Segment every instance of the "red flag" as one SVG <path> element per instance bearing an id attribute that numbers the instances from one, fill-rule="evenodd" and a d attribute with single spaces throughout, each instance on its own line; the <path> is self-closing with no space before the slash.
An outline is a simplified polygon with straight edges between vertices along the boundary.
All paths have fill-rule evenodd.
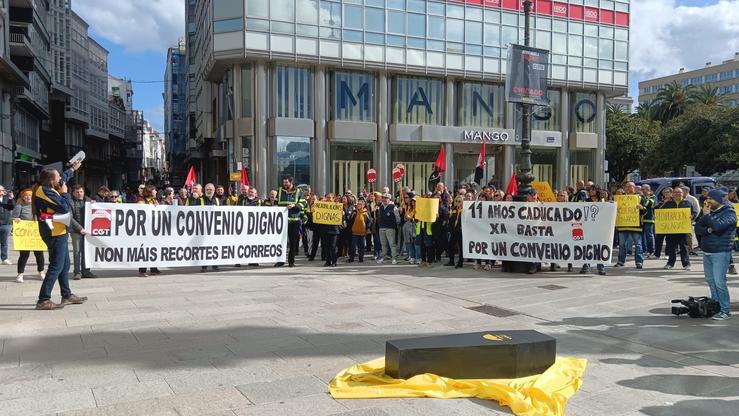
<path id="1" fill-rule="evenodd" d="M 486 142 L 484 138 L 482 142 L 477 164 L 475 171 L 475 183 L 476 181 L 479 185 L 483 179 L 486 167 Z"/>
<path id="2" fill-rule="evenodd" d="M 250 186 L 250 185 L 247 173 L 245 167 L 242 167 L 241 174 L 241 184 L 243 185 Z"/>
<path id="3" fill-rule="evenodd" d="M 434 165 L 435 170 L 439 172 L 444 172 L 446 169 L 445 152 L 444 145 L 442 145 L 439 152 L 435 162 Z"/>
<path id="4" fill-rule="evenodd" d="M 190 170 L 189 171 L 185 180 L 184 186 L 187 187 L 192 188 L 192 187 L 196 182 L 196 176 L 194 166 L 191 166 Z"/>
<path id="5" fill-rule="evenodd" d="M 511 177 L 509 183 L 506 188 L 506 194 L 510 194 L 514 196 L 518 195 L 518 190 L 516 173 L 514 172 Z"/>

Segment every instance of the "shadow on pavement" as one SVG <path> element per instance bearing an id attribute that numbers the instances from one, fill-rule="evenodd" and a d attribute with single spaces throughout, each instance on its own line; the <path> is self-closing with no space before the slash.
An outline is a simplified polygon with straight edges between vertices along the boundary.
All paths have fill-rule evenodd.
<path id="1" fill-rule="evenodd" d="M 716 399 L 712 400 L 706 399 L 700 400 L 683 400 L 670 405 L 662 406 L 651 406 L 640 409 L 641 413 L 651 416 L 697 415 L 706 416 L 719 416 L 736 415 L 739 411 L 739 400 L 732 401 Z"/>

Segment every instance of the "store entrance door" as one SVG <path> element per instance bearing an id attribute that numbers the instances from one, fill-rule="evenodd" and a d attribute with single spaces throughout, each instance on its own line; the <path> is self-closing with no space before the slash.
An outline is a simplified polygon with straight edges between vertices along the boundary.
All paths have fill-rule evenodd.
<path id="1" fill-rule="evenodd" d="M 371 167 L 371 162 L 367 161 L 343 160 L 333 160 L 333 176 L 331 188 L 336 194 L 342 194 L 347 190 L 352 190 L 355 195 L 366 187 L 366 173 Z"/>

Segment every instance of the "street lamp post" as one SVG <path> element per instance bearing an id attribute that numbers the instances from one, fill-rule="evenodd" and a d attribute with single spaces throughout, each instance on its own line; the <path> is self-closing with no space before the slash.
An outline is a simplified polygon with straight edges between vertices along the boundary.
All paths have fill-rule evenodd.
<path id="1" fill-rule="evenodd" d="M 531 127 L 530 123 L 531 113 L 531 105 L 523 102 L 521 105 L 522 118 L 521 147 L 521 155 L 520 172 L 517 177 L 518 181 L 518 197 L 524 201 L 531 187 L 531 184 L 535 179 L 532 173 L 531 153 L 532 154 L 530 143 L 531 137 Z M 525 16 L 524 41 L 525 46 L 530 46 L 530 19 L 532 4 L 531 0 L 525 0 L 523 3 Z M 524 72 L 525 78 L 528 79 L 529 65 L 524 65 Z"/>

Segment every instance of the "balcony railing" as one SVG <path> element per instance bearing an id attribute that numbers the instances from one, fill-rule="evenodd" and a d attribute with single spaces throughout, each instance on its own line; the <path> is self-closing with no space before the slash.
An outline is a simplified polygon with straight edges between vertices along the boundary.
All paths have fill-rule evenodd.
<path id="1" fill-rule="evenodd" d="M 28 42 L 30 45 L 30 39 L 25 33 L 11 32 L 9 34 L 9 39 L 11 43 L 21 43 Z"/>

